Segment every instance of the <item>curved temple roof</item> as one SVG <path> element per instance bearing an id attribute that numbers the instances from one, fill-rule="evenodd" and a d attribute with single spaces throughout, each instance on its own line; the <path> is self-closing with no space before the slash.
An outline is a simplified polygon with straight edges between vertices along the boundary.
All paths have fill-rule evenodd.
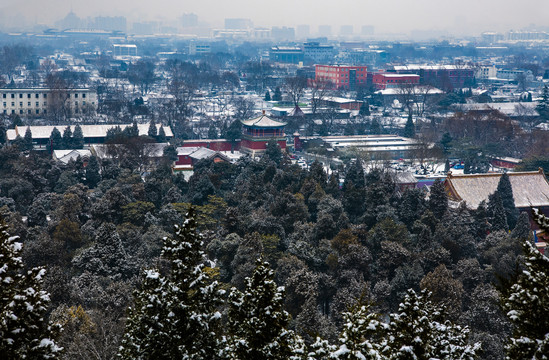
<path id="1" fill-rule="evenodd" d="M 252 119 L 241 121 L 243 125 L 252 127 L 271 128 L 282 127 L 286 125 L 286 123 L 277 121 L 272 119 L 268 117 L 264 114 L 263 114 L 258 117 Z"/>

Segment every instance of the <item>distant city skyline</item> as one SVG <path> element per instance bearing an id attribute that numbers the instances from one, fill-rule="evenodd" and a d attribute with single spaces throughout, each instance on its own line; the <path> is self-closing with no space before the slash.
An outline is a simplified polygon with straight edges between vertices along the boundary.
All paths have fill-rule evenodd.
<path id="1" fill-rule="evenodd" d="M 391 0 L 383 2 L 343 0 L 336 2 L 305 0 L 297 2 L 286 0 L 280 0 L 274 3 L 245 0 L 222 1 L 216 0 L 206 0 L 184 3 L 171 0 L 158 0 L 153 2 L 142 0 L 121 0 L 115 1 L 97 0 L 93 2 L 77 0 L 70 2 L 63 0 L 49 0 L 46 8 L 43 1 L 31 0 L 22 0 L 0 6 L 0 26 L 9 29 L 36 24 L 52 26 L 71 11 L 81 18 L 101 16 L 125 16 L 129 24 L 134 22 L 157 21 L 169 23 L 181 22 L 182 14 L 196 14 L 200 23 L 206 22 L 212 27 L 223 28 L 225 18 L 239 18 L 250 19 L 255 26 L 260 27 L 309 25 L 310 36 L 319 33 L 319 26 L 330 25 L 332 35 L 338 35 L 342 27 L 351 26 L 354 34 L 360 34 L 363 26 L 374 26 L 376 33 L 411 33 L 420 31 L 430 31 L 460 35 L 473 35 L 485 31 L 503 31 L 534 27 L 541 29 L 549 29 L 549 22 L 546 16 L 549 12 L 549 0 L 523 0 L 519 5 L 516 1 L 504 0 L 463 0 L 452 4 L 438 0 Z"/>

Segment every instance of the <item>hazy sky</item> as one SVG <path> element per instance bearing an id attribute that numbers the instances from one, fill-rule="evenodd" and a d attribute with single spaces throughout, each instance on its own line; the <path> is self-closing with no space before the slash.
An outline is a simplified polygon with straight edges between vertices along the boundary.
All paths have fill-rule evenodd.
<path id="1" fill-rule="evenodd" d="M 408 32 L 414 29 L 433 29 L 466 32 L 518 29 L 534 24 L 543 27 L 549 27 L 549 0 L 376 0 L 341 0 L 337 1 L 317 0 L 201 0 L 194 1 L 182 0 L 40 0 L 0 0 L 0 21 L 8 21 L 21 15 L 31 22 L 50 24 L 63 17 L 72 9 L 80 17 L 106 15 L 110 16 L 123 15 L 127 17 L 128 21 L 167 20 L 175 19 L 183 13 L 194 13 L 199 16 L 199 20 L 208 22 L 215 26 L 222 26 L 224 18 L 234 17 L 249 18 L 253 21 L 255 26 L 295 26 L 299 24 L 311 24 L 311 32 L 316 32 L 316 25 L 331 24 L 335 33 L 341 25 L 353 25 L 356 33 L 360 32 L 361 25 L 374 25 L 377 32 Z"/>

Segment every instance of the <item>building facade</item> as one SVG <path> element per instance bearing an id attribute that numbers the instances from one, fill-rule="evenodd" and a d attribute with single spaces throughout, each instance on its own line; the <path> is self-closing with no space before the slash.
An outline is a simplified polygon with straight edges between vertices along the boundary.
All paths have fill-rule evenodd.
<path id="1" fill-rule="evenodd" d="M 76 116 L 81 115 L 93 114 L 97 109 L 97 94 L 94 90 L 88 89 L 49 89 L 43 88 L 11 89 L 5 88 L 0 90 L 0 96 L 1 104 L 0 111 L 5 115 L 17 115 L 27 117 L 42 117 L 62 108 L 66 112 Z"/>
<path id="2" fill-rule="evenodd" d="M 397 88 L 405 84 L 418 85 L 420 80 L 420 76 L 415 74 L 405 74 L 383 73 L 374 73 L 372 79 L 372 81 L 377 91 L 378 90 L 384 90 L 390 88 Z"/>
<path id="3" fill-rule="evenodd" d="M 399 74 L 415 74 L 420 76 L 420 84 L 434 86 L 446 90 L 450 90 L 456 88 L 462 88 L 470 85 L 474 82 L 475 71 L 471 66 L 465 65 L 407 65 L 403 66 L 395 66 L 387 71 Z"/>
<path id="4" fill-rule="evenodd" d="M 304 54 L 302 49 L 298 47 L 282 46 L 275 46 L 270 49 L 269 53 L 269 57 L 272 62 L 288 63 L 297 64 L 304 61 Z"/>
<path id="5" fill-rule="evenodd" d="M 323 81 L 331 83 L 335 89 L 340 89 L 355 90 L 358 85 L 365 85 L 367 80 L 367 66 L 356 66 L 334 65 L 315 65 L 315 80 L 319 82 Z"/>

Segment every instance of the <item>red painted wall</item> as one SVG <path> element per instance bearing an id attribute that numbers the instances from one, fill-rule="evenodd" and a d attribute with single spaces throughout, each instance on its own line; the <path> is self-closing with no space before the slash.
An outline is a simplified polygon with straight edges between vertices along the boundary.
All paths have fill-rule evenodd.
<path id="1" fill-rule="evenodd" d="M 405 74 L 400 75 L 402 76 L 394 76 L 396 74 L 391 74 L 392 76 L 385 76 L 388 74 L 382 73 L 375 73 L 372 80 L 374 85 L 378 90 L 382 90 L 388 87 L 398 87 L 398 84 L 408 83 L 409 84 L 419 84 L 419 76 L 415 75 Z"/>
<path id="2" fill-rule="evenodd" d="M 185 140 L 181 146 L 184 147 L 203 147 L 208 148 L 212 150 L 219 151 L 231 151 L 231 142 L 227 140 Z M 239 141 L 234 144 L 233 150 L 238 150 L 240 147 Z"/>
<path id="3" fill-rule="evenodd" d="M 246 139 L 242 139 L 241 144 L 241 149 L 245 149 L 244 148 L 257 151 L 258 150 L 265 150 L 267 146 L 268 141 L 253 141 Z M 283 141 L 277 141 L 278 144 L 282 150 L 286 150 L 286 141 L 282 140 Z"/>

